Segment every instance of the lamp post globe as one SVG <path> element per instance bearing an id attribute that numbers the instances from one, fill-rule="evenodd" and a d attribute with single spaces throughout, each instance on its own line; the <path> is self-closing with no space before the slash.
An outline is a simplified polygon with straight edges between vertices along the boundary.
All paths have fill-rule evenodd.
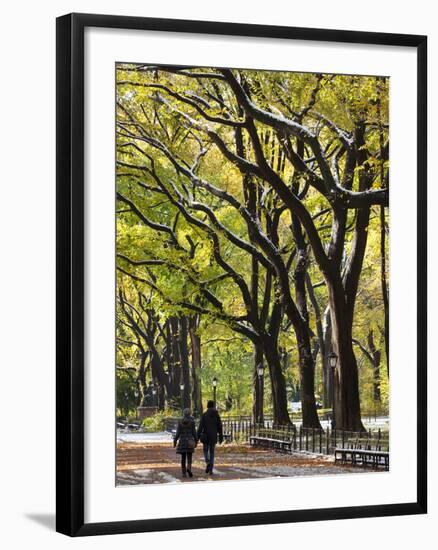
<path id="1" fill-rule="evenodd" d="M 185 387 L 184 383 L 180 383 L 180 399 L 181 403 L 180 403 L 182 412 L 184 409 L 184 391 Z"/>
<path id="2" fill-rule="evenodd" d="M 329 362 L 332 369 L 335 369 L 337 364 L 338 358 L 337 354 L 333 351 L 329 354 Z"/>

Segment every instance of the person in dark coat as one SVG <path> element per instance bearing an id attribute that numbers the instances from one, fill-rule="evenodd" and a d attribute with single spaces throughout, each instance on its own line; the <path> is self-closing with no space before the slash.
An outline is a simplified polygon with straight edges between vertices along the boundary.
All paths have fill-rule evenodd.
<path id="1" fill-rule="evenodd" d="M 203 444 L 204 457 L 206 464 L 206 468 L 205 472 L 211 475 L 213 474 L 215 448 L 216 442 L 222 443 L 223 439 L 222 422 L 218 412 L 214 406 L 214 403 L 211 399 L 207 404 L 207 409 L 201 417 L 200 423 L 198 428 L 197 437 Z"/>
<path id="2" fill-rule="evenodd" d="M 176 447 L 176 453 L 181 455 L 181 459 L 182 477 L 190 476 L 188 477 L 194 477 L 191 470 L 192 464 L 192 455 L 197 444 L 197 437 L 194 418 L 191 415 L 190 409 L 186 408 L 183 412 L 183 418 L 178 423 L 177 430 L 174 439 L 174 447 Z"/>

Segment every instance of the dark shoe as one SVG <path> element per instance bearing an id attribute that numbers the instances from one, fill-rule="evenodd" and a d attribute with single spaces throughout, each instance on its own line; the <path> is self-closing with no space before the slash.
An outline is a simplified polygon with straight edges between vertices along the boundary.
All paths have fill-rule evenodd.
<path id="1" fill-rule="evenodd" d="M 193 474 L 191 470 L 189 469 L 187 469 L 187 473 L 191 479 L 193 476 Z"/>
<path id="2" fill-rule="evenodd" d="M 187 477 L 187 474 L 185 469 L 183 469 L 182 472 L 182 477 L 185 478 Z"/>
<path id="3" fill-rule="evenodd" d="M 206 467 L 205 472 L 206 474 L 210 473 L 210 464 L 208 463 Z"/>

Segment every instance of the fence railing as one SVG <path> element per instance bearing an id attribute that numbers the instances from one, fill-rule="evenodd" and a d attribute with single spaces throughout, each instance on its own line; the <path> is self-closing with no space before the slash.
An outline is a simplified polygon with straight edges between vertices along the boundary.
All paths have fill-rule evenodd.
<path id="1" fill-rule="evenodd" d="M 344 448 L 354 446 L 359 441 L 367 440 L 369 445 L 373 446 L 384 439 L 388 439 L 388 433 L 383 431 L 379 428 L 374 430 L 370 429 L 364 432 L 331 429 L 328 427 L 324 429 L 300 427 L 294 435 L 293 445 L 293 449 L 298 452 L 308 452 L 327 455 L 334 454 L 335 449 L 340 447 Z"/>
<path id="2" fill-rule="evenodd" d="M 221 412 L 221 417 L 223 421 L 245 421 L 252 422 L 253 420 L 252 415 L 231 415 Z M 370 421 L 379 416 L 387 416 L 384 410 L 380 415 L 379 412 L 375 416 L 375 412 L 366 411 L 362 413 L 362 421 Z M 331 410 L 324 410 L 318 411 L 318 414 L 320 421 L 330 421 L 332 418 L 332 411 Z M 302 416 L 301 412 L 289 412 L 289 416 L 292 422 L 298 424 L 302 423 Z M 273 415 L 269 414 L 264 414 L 264 422 L 266 426 L 272 427 L 273 423 Z M 166 421 L 176 423 L 181 416 L 174 415 L 176 416 L 166 418 Z M 121 423 L 127 424 L 129 420 L 128 418 L 118 417 L 118 421 Z M 140 423 L 140 418 L 136 416 L 135 421 Z M 134 418 L 130 418 L 131 422 L 134 422 Z M 200 420 L 197 417 L 196 420 Z"/>
<path id="3" fill-rule="evenodd" d="M 272 420 L 265 420 L 263 424 L 258 424 L 249 419 L 243 418 L 230 419 L 226 418 L 222 420 L 223 430 L 227 441 L 244 444 L 249 443 L 251 436 L 263 437 L 292 442 L 291 449 L 296 452 L 305 452 L 330 455 L 334 453 L 335 448 L 353 445 L 355 441 L 366 438 L 371 446 L 381 440 L 388 439 L 388 433 L 380 429 L 370 429 L 365 432 L 361 432 L 332 429 L 328 427 L 325 429 L 297 427 L 293 424 L 285 425 L 275 425 Z M 171 432 L 177 429 L 178 418 L 166 418 L 165 423 L 165 430 Z"/>
<path id="4" fill-rule="evenodd" d="M 249 442 L 250 437 L 255 434 L 256 424 L 249 419 L 237 420 L 223 419 L 222 421 L 223 431 L 228 440 L 232 442 L 239 443 L 245 443 Z"/>

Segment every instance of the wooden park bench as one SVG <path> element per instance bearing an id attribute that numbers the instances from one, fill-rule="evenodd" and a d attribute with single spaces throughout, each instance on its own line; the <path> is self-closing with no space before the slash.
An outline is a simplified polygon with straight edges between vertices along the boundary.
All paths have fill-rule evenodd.
<path id="1" fill-rule="evenodd" d="M 126 426 L 127 429 L 132 431 L 136 431 L 140 429 L 140 424 L 138 423 L 128 423 Z"/>
<path id="2" fill-rule="evenodd" d="M 249 437 L 250 445 L 270 449 L 281 452 L 292 452 L 294 444 L 292 434 L 287 432 L 268 429 L 260 429 L 258 433 Z"/>
<path id="3" fill-rule="evenodd" d="M 389 470 L 389 441 L 378 438 L 373 444 L 373 440 L 368 437 L 362 437 L 358 436 L 354 439 L 347 442 L 341 447 L 335 447 L 335 462 L 339 461 L 344 464 L 351 463 L 352 466 L 360 465 L 364 467 L 371 466 L 376 469 L 381 466 L 386 470 Z"/>
<path id="4" fill-rule="evenodd" d="M 341 447 L 336 447 L 334 451 L 335 458 L 335 462 L 339 461 L 344 464 L 350 463 L 354 465 L 357 461 L 356 460 L 356 452 L 364 447 L 365 448 L 367 444 L 368 438 L 362 438 L 358 434 L 354 439 L 350 439 L 346 441 L 344 441 Z"/>
<path id="5" fill-rule="evenodd" d="M 389 441 L 380 439 L 375 442 L 374 446 L 370 445 L 370 448 L 365 449 L 360 451 L 360 459 L 364 467 L 370 466 L 377 469 L 381 466 L 388 471 L 389 469 Z"/>

